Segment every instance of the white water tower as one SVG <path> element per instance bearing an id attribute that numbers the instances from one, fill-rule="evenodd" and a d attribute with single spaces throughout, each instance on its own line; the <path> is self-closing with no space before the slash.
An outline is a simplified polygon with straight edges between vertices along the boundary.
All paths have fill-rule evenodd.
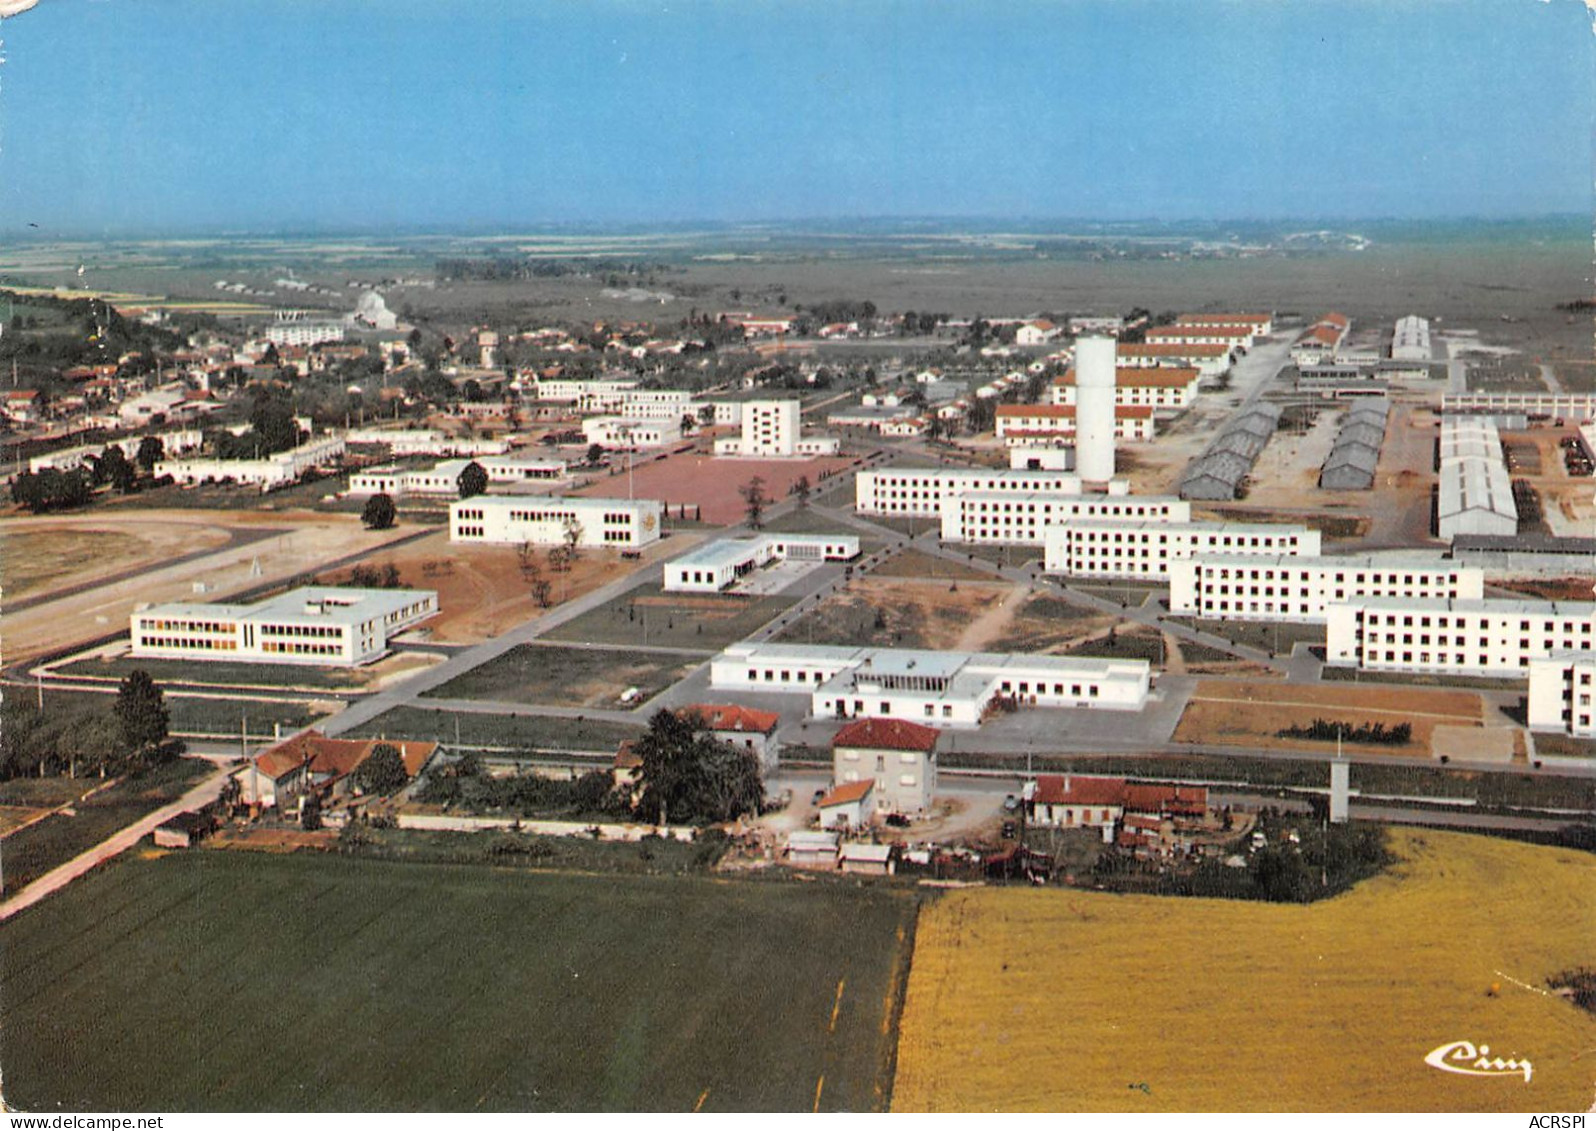
<path id="1" fill-rule="evenodd" d="M 1075 344 L 1076 408 L 1076 473 L 1084 482 L 1101 483 L 1113 479 L 1115 471 L 1116 338 L 1093 335 L 1079 338 Z"/>

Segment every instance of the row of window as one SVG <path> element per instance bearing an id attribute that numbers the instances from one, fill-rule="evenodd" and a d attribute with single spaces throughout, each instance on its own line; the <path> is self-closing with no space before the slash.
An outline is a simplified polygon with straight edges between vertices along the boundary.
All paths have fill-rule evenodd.
<path id="1" fill-rule="evenodd" d="M 163 619 L 141 621 L 141 629 L 146 632 L 193 632 L 234 634 L 237 629 L 236 623 Z"/>
<path id="2" fill-rule="evenodd" d="M 1457 616 L 1455 625 L 1450 623 L 1453 618 L 1443 615 L 1435 616 L 1435 627 L 1489 632 L 1494 624 L 1498 631 L 1509 631 L 1502 617 L 1476 614 Z M 1364 612 L 1363 621 L 1370 629 L 1383 625 L 1395 628 L 1399 623 L 1403 627 L 1413 627 L 1417 618 L 1418 627 L 1431 627 L 1432 617 L 1428 615 Z M 1562 621 L 1562 633 L 1592 635 L 1593 621 L 1577 622 Z M 1540 632 L 1551 633 L 1557 631 L 1557 621 L 1543 617 L 1540 622 Z M 1532 620 L 1521 619 L 1518 624 L 1519 632 L 1535 631 Z"/>
<path id="3" fill-rule="evenodd" d="M 263 624 L 258 627 L 262 637 L 318 638 L 322 639 L 341 638 L 345 635 L 343 626 L 306 625 L 300 624 L 281 625 L 277 624 Z"/>
<path id="4" fill-rule="evenodd" d="M 141 647 L 171 649 L 233 651 L 237 649 L 237 640 L 204 638 L 143 636 Z"/>
<path id="5" fill-rule="evenodd" d="M 1547 652 L 1557 650 L 1556 641 L 1544 639 L 1532 646 L 1531 638 L 1519 638 L 1517 646 L 1519 652 L 1527 653 L 1533 650 Z M 1438 647 L 1468 647 L 1468 641 L 1463 635 L 1451 636 L 1437 634 L 1433 643 Z M 1397 633 L 1387 633 L 1380 636 L 1368 638 L 1368 646 L 1375 648 L 1385 645 L 1398 644 Z M 1415 643 L 1413 633 L 1402 633 L 1400 643 L 1410 645 Z M 1478 647 L 1482 650 L 1488 650 L 1491 646 L 1487 637 L 1478 637 Z M 1421 646 L 1431 644 L 1431 634 L 1420 634 L 1417 643 Z M 1562 643 L 1562 650 L 1573 650 L 1575 646 L 1573 641 L 1565 638 Z M 1507 641 L 1498 641 L 1498 647 L 1507 647 Z"/>
<path id="6" fill-rule="evenodd" d="M 338 645 L 297 642 L 287 642 L 265 641 L 261 646 L 264 653 L 327 656 L 340 656 L 344 650 Z"/>

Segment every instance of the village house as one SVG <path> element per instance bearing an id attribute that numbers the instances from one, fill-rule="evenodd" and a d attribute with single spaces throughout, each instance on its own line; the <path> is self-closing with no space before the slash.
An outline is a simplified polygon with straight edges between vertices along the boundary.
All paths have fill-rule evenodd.
<path id="1" fill-rule="evenodd" d="M 834 786 L 838 787 L 869 782 L 875 787 L 868 792 L 876 812 L 923 815 L 930 809 L 936 784 L 936 748 L 939 730 L 901 719 L 876 717 L 858 720 L 840 729 L 833 739 Z"/>

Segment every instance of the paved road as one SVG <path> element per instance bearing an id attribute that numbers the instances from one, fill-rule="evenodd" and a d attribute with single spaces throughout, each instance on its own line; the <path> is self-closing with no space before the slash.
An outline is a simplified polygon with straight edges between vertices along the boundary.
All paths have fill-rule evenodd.
<path id="1" fill-rule="evenodd" d="M 40 877 L 0 904 L 0 922 L 39 901 L 102 863 L 131 848 L 163 822 L 183 811 L 199 808 L 216 798 L 226 777 L 226 769 L 218 769 L 174 802 L 149 814 L 87 851 Z"/>

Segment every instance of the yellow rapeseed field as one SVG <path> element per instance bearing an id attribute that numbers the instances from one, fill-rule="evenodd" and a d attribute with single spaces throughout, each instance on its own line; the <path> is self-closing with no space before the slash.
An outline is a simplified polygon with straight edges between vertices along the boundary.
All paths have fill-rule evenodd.
<path id="1" fill-rule="evenodd" d="M 1434 831 L 1393 831 L 1389 842 L 1401 863 L 1342 896 L 1310 906 L 1025 889 L 972 889 L 950 893 L 921 915 L 901 1028 L 894 1110 L 1210 1111 L 1214 1110 L 1585 1111 L 1596 1098 L 1596 1018 L 1544 990 L 1547 977 L 1574 966 L 1596 966 L 1596 857 L 1578 852 Z M 1528 1058 L 1533 1075 L 1474 1076 L 1444 1072 L 1426 1064 L 1427 1053 L 1456 1040 L 1490 1047 L 1490 1057 Z"/>

